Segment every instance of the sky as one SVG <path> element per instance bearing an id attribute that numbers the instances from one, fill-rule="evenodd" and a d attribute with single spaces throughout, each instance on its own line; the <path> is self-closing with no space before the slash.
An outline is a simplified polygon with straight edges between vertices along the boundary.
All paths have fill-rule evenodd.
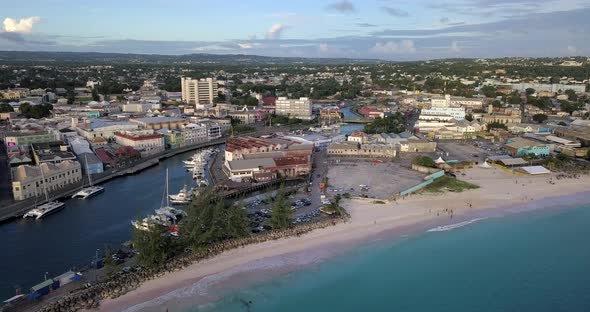
<path id="1" fill-rule="evenodd" d="M 183 54 L 200 53 L 265 55 L 269 56 L 371 58 L 403 61 L 459 57 L 482 58 L 513 56 L 545 57 L 590 55 L 590 0 L 584 0 L 345 0 L 236 0 L 214 1 L 188 0 L 30 0 L 18 1 L 0 0 L 0 50 L 99 52 L 160 54 Z"/>

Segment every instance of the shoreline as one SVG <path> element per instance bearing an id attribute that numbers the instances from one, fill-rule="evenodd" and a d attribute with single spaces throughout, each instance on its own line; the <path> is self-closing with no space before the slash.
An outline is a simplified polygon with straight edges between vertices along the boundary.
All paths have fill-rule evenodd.
<path id="1" fill-rule="evenodd" d="M 215 257 L 191 265 L 183 269 L 146 282 L 138 288 L 118 298 L 102 300 L 99 311 L 147 311 L 169 301 L 198 295 L 198 304 L 210 303 L 220 298 L 207 293 L 213 289 L 221 289 L 220 293 L 243 285 L 252 284 L 252 276 L 262 273 L 283 274 L 322 261 L 339 253 L 348 251 L 369 240 L 395 237 L 400 238 L 409 231 L 418 234 L 430 228 L 464 222 L 478 218 L 491 218 L 531 211 L 538 211 L 556 205 L 574 206 L 589 202 L 584 197 L 588 191 L 586 186 L 590 184 L 590 177 L 584 176 L 579 179 L 556 180 L 554 184 L 549 183 L 551 176 L 514 176 L 500 170 L 474 168 L 467 171 L 463 180 L 479 185 L 479 189 L 458 193 L 415 194 L 407 198 L 383 204 L 375 204 L 368 200 L 346 200 L 343 205 L 351 214 L 351 221 L 295 237 L 261 243 L 227 251 Z"/>

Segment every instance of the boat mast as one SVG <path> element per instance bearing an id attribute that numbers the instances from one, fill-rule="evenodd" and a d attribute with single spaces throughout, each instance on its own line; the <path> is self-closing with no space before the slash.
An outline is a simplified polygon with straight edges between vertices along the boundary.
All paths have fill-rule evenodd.
<path id="1" fill-rule="evenodd" d="M 44 173 L 41 166 L 43 165 L 41 164 L 40 163 L 39 168 L 41 172 L 43 188 L 46 201 L 49 202 L 49 198 L 48 196 L 47 189 L 46 185 L 47 181 L 45 181 Z"/>
<path id="2" fill-rule="evenodd" d="M 166 207 L 168 207 L 170 206 L 169 199 L 169 178 L 168 167 L 166 170 Z"/>
<path id="3" fill-rule="evenodd" d="M 91 175 L 89 171 L 88 166 L 87 156 L 85 153 L 85 159 L 86 175 L 87 173 L 89 183 L 89 187 L 92 187 L 92 184 Z"/>

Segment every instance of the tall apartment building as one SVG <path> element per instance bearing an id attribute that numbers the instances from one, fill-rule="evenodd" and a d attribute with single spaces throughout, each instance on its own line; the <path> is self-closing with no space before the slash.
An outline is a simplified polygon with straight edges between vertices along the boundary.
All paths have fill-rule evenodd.
<path id="1" fill-rule="evenodd" d="M 279 97 L 275 102 L 276 107 L 275 111 L 277 115 L 281 115 L 299 119 L 308 120 L 312 120 L 312 104 L 311 100 L 305 97 L 302 97 L 298 99 L 289 99 L 285 97 Z"/>
<path id="2" fill-rule="evenodd" d="M 212 103 L 218 92 L 217 85 L 216 81 L 212 78 L 194 79 L 186 77 L 181 77 L 182 101 L 189 104 L 205 104 Z"/>

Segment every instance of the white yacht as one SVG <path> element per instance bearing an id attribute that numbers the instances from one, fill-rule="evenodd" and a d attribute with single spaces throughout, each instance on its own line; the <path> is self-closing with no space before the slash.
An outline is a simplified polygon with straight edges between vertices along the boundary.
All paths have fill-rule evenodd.
<path id="1" fill-rule="evenodd" d="M 178 194 L 169 195 L 170 201 L 174 204 L 186 204 L 190 203 L 191 197 L 195 191 L 193 188 L 190 189 L 185 185 L 179 192 Z"/>
<path id="2" fill-rule="evenodd" d="M 54 201 L 49 201 L 47 190 L 44 183 L 43 185 L 44 195 L 47 202 L 29 211 L 23 215 L 23 218 L 34 218 L 38 220 L 48 215 L 58 211 L 64 208 L 65 204 L 56 200 Z M 42 179 L 43 182 L 45 180 L 44 175 L 42 168 L 40 168 Z"/>
<path id="3" fill-rule="evenodd" d="M 105 188 L 101 186 L 95 185 L 93 185 L 91 177 L 91 175 L 88 170 L 88 168 L 87 159 L 85 155 L 86 165 L 86 172 L 88 177 L 89 185 L 88 187 L 84 188 L 83 188 L 79 191 L 77 193 L 73 194 L 71 198 L 80 198 L 85 199 L 93 196 L 100 193 L 104 192 Z"/>

